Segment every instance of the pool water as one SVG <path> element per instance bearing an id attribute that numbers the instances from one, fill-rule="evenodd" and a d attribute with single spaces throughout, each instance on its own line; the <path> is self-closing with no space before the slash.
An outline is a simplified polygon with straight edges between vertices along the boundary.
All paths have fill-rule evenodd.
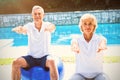
<path id="1" fill-rule="evenodd" d="M 72 36 L 77 35 L 82 33 L 80 31 L 78 25 L 63 25 L 61 26 L 56 26 L 56 30 L 53 34 L 52 32 L 52 39 L 51 41 L 52 45 L 70 45 L 70 42 L 72 38 Z M 108 42 L 106 43 L 109 45 L 119 45 L 120 43 L 120 23 L 114 23 L 112 24 L 98 24 L 98 28 L 96 29 L 96 33 L 102 35 L 106 37 Z M 27 35 L 18 34 L 14 32 L 13 32 L 10 30 L 14 27 L 12 26 L 8 27 L 4 27 L 0 28 L 0 39 L 13 39 L 13 45 L 11 46 L 27 46 L 28 43 L 27 42 L 28 38 L 27 40 Z"/>

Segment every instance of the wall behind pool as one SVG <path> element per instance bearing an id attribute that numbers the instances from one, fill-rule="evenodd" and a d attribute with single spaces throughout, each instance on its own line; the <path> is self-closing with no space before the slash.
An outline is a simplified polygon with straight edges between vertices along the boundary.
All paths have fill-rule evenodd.
<path id="1" fill-rule="evenodd" d="M 45 14 L 44 20 L 47 21 L 49 21 L 57 25 L 65 25 L 78 24 L 79 22 L 80 17 L 84 14 L 86 13 L 90 13 L 95 15 L 97 17 L 98 23 L 120 23 L 120 10 L 97 10 L 93 11 L 81 11 L 65 12 L 58 12 L 50 13 L 52 12 L 46 13 Z M 0 27 L 7 27 L 14 26 L 23 25 L 27 23 L 32 21 L 32 17 L 30 13 L 28 14 L 4 14 L 6 15 L 2 14 L 0 16 Z"/>

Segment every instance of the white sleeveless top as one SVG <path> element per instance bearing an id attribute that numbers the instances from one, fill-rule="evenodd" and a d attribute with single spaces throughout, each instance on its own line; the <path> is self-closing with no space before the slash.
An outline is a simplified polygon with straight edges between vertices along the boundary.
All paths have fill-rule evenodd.
<path id="1" fill-rule="evenodd" d="M 49 51 L 49 47 L 51 40 L 51 33 L 49 32 L 44 32 L 45 27 L 46 27 L 51 23 L 47 22 L 42 22 L 42 26 L 40 31 L 38 31 L 35 27 L 34 22 L 30 23 L 29 23 L 23 26 L 27 28 L 28 42 L 28 55 L 30 55 L 34 57 L 35 58 L 40 58 L 50 53 L 49 52 L 48 49 Z"/>
<path id="2" fill-rule="evenodd" d="M 103 62 L 103 52 L 99 53 L 97 53 L 97 50 L 99 46 L 101 40 L 100 36 L 94 34 L 92 38 L 89 43 L 85 41 L 85 40 L 83 35 L 79 36 L 79 38 L 77 40 L 79 45 L 80 51 L 80 53 L 78 54 L 76 54 L 76 73 L 79 73 L 88 78 L 91 78 L 96 76 L 97 74 L 102 72 L 103 70 L 103 64 L 102 66 Z"/>

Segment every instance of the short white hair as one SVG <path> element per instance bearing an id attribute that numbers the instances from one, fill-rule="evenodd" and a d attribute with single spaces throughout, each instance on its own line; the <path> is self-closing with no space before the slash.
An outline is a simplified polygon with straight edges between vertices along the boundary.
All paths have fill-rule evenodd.
<path id="1" fill-rule="evenodd" d="M 89 18 L 92 19 L 93 19 L 93 20 L 95 27 L 96 30 L 97 26 L 97 20 L 95 16 L 91 14 L 87 13 L 83 15 L 80 19 L 79 23 L 79 27 L 81 30 L 82 32 L 81 26 L 82 28 L 82 21 Z"/>
<path id="2" fill-rule="evenodd" d="M 39 9 L 41 10 L 42 14 L 44 14 L 44 10 L 41 6 L 35 5 L 34 7 L 33 5 L 32 12 L 33 14 L 34 10 Z"/>

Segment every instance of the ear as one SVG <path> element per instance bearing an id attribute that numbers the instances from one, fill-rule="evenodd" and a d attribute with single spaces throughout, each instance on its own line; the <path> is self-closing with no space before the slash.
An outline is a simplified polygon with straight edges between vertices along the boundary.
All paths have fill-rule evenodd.
<path id="1" fill-rule="evenodd" d="M 96 29 L 96 25 L 94 25 L 94 31 L 93 29 L 94 33 Z"/>
<path id="2" fill-rule="evenodd" d="M 81 32 L 83 32 L 82 25 L 80 28 Z"/>
<path id="3" fill-rule="evenodd" d="M 43 18 L 45 15 L 46 14 L 43 14 Z"/>

